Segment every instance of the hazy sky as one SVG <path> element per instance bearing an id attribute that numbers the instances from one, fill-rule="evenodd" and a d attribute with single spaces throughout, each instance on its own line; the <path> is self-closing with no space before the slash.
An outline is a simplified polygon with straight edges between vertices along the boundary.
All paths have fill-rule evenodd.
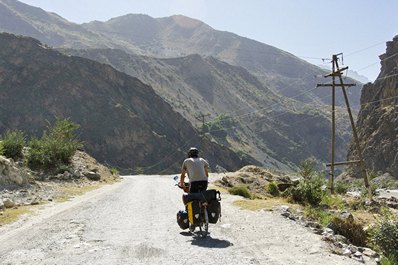
<path id="1" fill-rule="evenodd" d="M 385 52 L 385 42 L 391 40 L 398 32 L 398 0 L 110 0 L 22 0 L 22 2 L 56 13 L 72 22 L 80 23 L 95 20 L 105 21 L 113 17 L 131 13 L 137 13 L 146 14 L 156 18 L 180 14 L 201 20 L 215 29 L 227 31 L 268 44 L 289 52 L 316 65 L 331 67 L 320 58 L 330 58 L 332 54 L 344 52 L 344 65 L 373 80 L 377 77 L 380 67 L 378 56 Z"/>

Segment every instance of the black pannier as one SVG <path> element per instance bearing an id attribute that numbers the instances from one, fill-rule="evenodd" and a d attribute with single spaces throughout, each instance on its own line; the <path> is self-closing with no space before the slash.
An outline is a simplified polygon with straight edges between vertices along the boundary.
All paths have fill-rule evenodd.
<path id="1" fill-rule="evenodd" d="M 200 193 L 187 193 L 189 194 L 184 194 L 183 197 L 183 202 L 185 206 L 187 203 L 195 200 L 204 201 L 206 197 L 205 198 L 204 194 Z"/>
<path id="2" fill-rule="evenodd" d="M 177 222 L 179 226 L 181 229 L 185 229 L 189 228 L 188 213 L 185 211 L 179 211 L 177 214 Z"/>
<path id="3" fill-rule="evenodd" d="M 213 200 L 221 200 L 220 193 L 219 191 L 212 189 L 214 190 L 207 190 L 203 193 L 200 192 L 196 193 L 192 193 L 184 194 L 183 197 L 183 202 L 185 206 L 188 202 L 190 202 L 196 200 L 202 201 L 207 201 L 209 202 Z"/>
<path id="4" fill-rule="evenodd" d="M 218 220 L 221 215 L 221 205 L 219 201 L 217 200 L 213 200 L 211 201 L 210 201 L 207 208 L 209 220 L 209 224 L 210 223 L 214 224 L 218 222 Z"/>
<path id="5" fill-rule="evenodd" d="M 205 195 L 207 201 L 209 202 L 213 200 L 216 200 L 217 198 L 217 194 L 219 194 L 219 191 L 213 189 L 211 190 L 206 190 Z"/>

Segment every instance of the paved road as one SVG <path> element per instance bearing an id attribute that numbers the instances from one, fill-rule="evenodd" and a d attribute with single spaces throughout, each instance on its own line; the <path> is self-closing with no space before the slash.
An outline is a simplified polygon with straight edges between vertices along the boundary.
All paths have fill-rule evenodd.
<path id="1" fill-rule="evenodd" d="M 232 202 L 237 196 L 223 195 L 222 208 L 223 214 L 221 222 L 210 226 L 210 237 L 204 239 L 196 238 L 186 232 L 180 230 L 175 219 L 176 212 L 181 208 L 181 191 L 175 187 L 171 176 L 128 176 L 120 183 L 93 191 L 70 201 L 47 207 L 35 216 L 29 217 L 27 221 L 0 228 L 0 264 L 102 264 L 106 265 L 119 264 L 262 264 L 274 265 L 291 264 L 353 265 L 358 263 L 351 259 L 331 254 L 328 250 L 325 242 L 305 228 L 272 212 L 254 212 L 237 209 Z"/>

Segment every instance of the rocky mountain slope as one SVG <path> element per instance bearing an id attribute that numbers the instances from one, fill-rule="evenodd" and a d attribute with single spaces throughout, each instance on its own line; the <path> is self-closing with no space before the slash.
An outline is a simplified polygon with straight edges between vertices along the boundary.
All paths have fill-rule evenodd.
<path id="1" fill-rule="evenodd" d="M 108 49 L 91 49 L 87 50 L 63 50 L 64 53 L 84 57 L 111 65 L 117 69 L 137 78 L 148 84 L 178 112 L 200 129 L 202 128 L 201 114 L 207 115 L 204 120 L 210 129 L 205 131 L 218 142 L 238 152 L 250 154 L 264 165 L 274 168 L 287 169 L 296 165 L 301 161 L 310 157 L 323 161 L 328 160 L 329 154 L 327 149 L 321 146 L 328 146 L 330 135 L 329 115 L 325 108 L 316 108 L 288 98 L 281 96 L 262 84 L 259 80 L 244 68 L 228 64 L 213 57 L 204 58 L 198 55 L 191 55 L 178 58 L 164 59 L 128 54 L 120 50 Z M 344 159 L 346 146 L 349 136 L 345 135 L 346 129 L 339 131 L 337 139 L 337 155 L 339 159 Z"/>
<path id="2" fill-rule="evenodd" d="M 203 56 L 211 56 L 231 64 L 244 67 L 257 77 L 266 86 L 288 97 L 293 97 L 304 102 L 314 104 L 330 104 L 329 91 L 325 89 L 312 89 L 319 80 L 313 77 L 325 75 L 325 71 L 298 58 L 291 54 L 279 49 L 229 32 L 219 31 L 202 22 L 181 15 L 156 19 L 146 15 L 139 15 L 131 14 L 111 19 L 105 22 L 95 21 L 80 25 L 69 22 L 55 14 L 22 3 L 15 0 L 0 0 L 0 31 L 31 36 L 51 46 L 71 48 L 112 48 L 121 49 L 129 53 L 133 53 L 155 57 L 179 57 L 194 54 L 199 54 Z M 359 102 L 360 88 L 351 90 L 350 101 L 356 106 Z M 344 105 L 342 97 L 337 96 L 337 105 Z"/>
<path id="3" fill-rule="evenodd" d="M 330 135 L 329 115 L 324 104 L 329 104 L 331 94 L 329 89 L 315 87 L 317 83 L 326 81 L 313 76 L 325 74 L 323 70 L 274 47 L 227 32 L 217 31 L 202 22 L 181 16 L 155 19 L 145 15 L 128 15 L 112 19 L 106 22 L 95 22 L 79 25 L 67 21 L 58 16 L 13 0 L 0 0 L 0 9 L 6 16 L 0 24 L 0 30 L 23 34 L 32 35 L 55 47 L 68 47 L 82 49 L 74 54 L 109 64 L 119 70 L 136 77 L 153 87 L 157 93 L 193 124 L 200 129 L 202 121 L 212 121 L 205 131 L 219 143 L 236 151 L 242 156 L 248 154 L 266 166 L 282 169 L 292 168 L 303 159 L 312 158 L 325 163 L 329 157 L 328 150 Z M 339 133 L 337 141 L 337 160 L 344 160 L 349 132 L 344 126 Z M 358 89 L 354 88 L 352 105 L 356 105 L 355 93 Z M 201 114 L 211 114 L 199 123 Z M 341 94 L 337 93 L 337 102 L 341 105 Z M 181 56 L 178 58 L 166 58 L 160 59 L 152 56 L 164 57 Z M 107 47 L 120 49 L 92 49 Z M 282 94 L 295 100 L 284 98 Z M 303 102 L 311 103 L 306 106 Z"/>
<path id="4" fill-rule="evenodd" d="M 398 35 L 393 40 L 387 43 L 386 53 L 380 56 L 381 62 L 381 71 L 378 77 L 374 83 L 370 83 L 364 86 L 361 97 L 361 109 L 358 116 L 357 126 L 366 166 L 370 170 L 378 172 L 387 172 L 398 178 L 398 84 Z M 352 159 L 356 157 L 355 145 L 351 144 L 348 157 Z"/>
<path id="5" fill-rule="evenodd" d="M 68 118 L 81 125 L 80 137 L 85 143 L 86 150 L 98 160 L 118 167 L 123 172 L 131 172 L 138 169 L 148 172 L 172 171 L 178 169 L 187 149 L 193 144 L 203 150 L 203 155 L 213 162 L 212 166 L 219 165 L 230 170 L 240 168 L 244 163 L 236 154 L 201 137 L 188 121 L 178 114 L 148 86 L 137 79 L 117 71 L 109 66 L 78 57 L 70 57 L 48 48 L 32 38 L 18 37 L 5 33 L 0 35 L 0 97 L 1 101 L 0 114 L 0 134 L 7 129 L 19 129 L 26 132 L 31 136 L 40 136 L 46 127 L 48 121 L 53 121 L 55 116 Z"/>

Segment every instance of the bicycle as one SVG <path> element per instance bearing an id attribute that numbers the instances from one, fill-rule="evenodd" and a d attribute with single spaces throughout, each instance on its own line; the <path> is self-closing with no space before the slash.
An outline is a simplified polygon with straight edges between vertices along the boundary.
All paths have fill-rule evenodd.
<path id="1" fill-rule="evenodd" d="M 183 202 L 186 208 L 188 215 L 189 224 L 188 228 L 191 233 L 195 234 L 195 229 L 199 227 L 199 231 L 196 234 L 200 237 L 205 238 L 208 234 L 209 222 L 216 223 L 220 214 L 221 210 L 219 202 L 221 200 L 220 193 L 214 190 L 207 190 L 202 192 L 194 193 L 188 193 L 183 195 Z M 209 218 L 209 211 L 208 213 L 209 202 L 212 203 L 212 201 L 216 201 L 219 207 Z M 178 180 L 178 176 L 175 176 L 174 179 L 177 183 L 175 185 L 187 192 L 184 188 L 179 185 Z M 185 187 L 189 187 L 189 183 L 185 183 Z M 217 199 L 217 194 L 219 195 Z"/>

